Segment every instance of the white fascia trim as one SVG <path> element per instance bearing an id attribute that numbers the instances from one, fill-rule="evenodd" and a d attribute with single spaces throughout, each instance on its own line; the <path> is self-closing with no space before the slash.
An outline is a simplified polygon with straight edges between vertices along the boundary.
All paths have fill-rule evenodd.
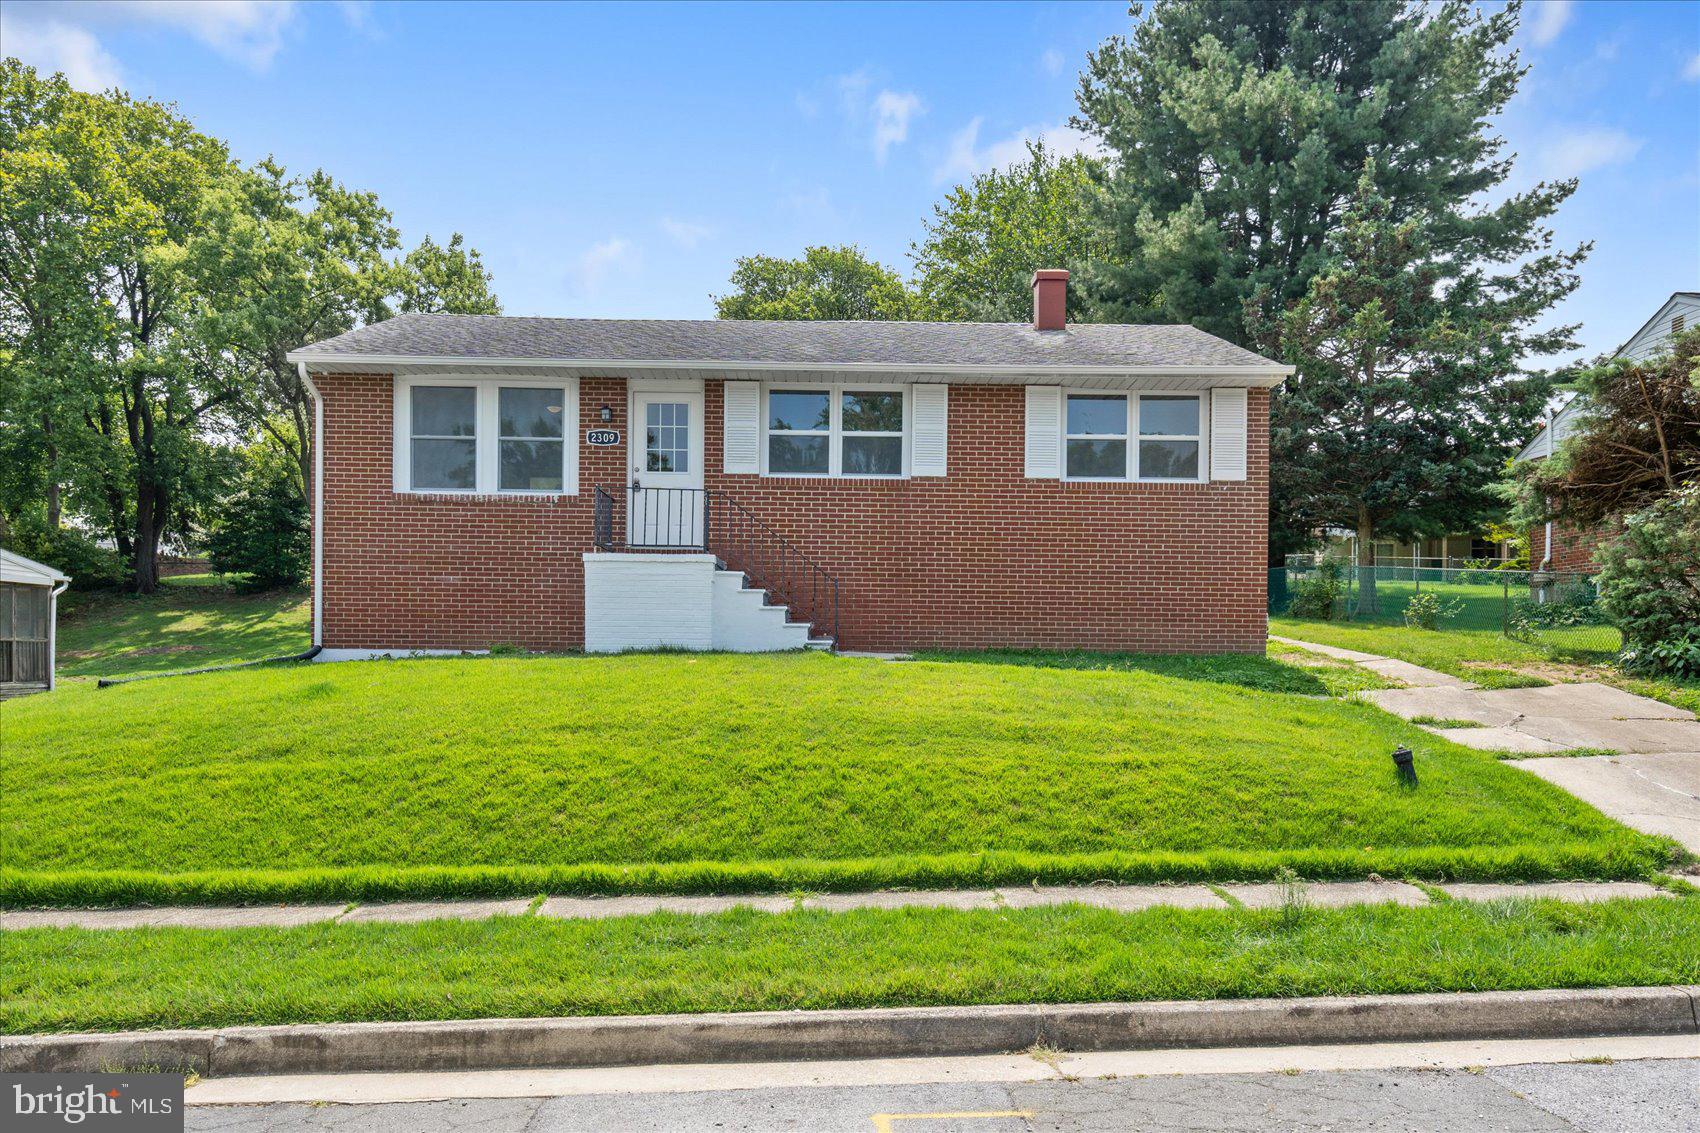
<path id="1" fill-rule="evenodd" d="M 329 355 L 292 352 L 285 357 L 302 365 L 322 363 L 321 370 L 339 365 L 390 366 L 418 365 L 555 367 L 585 369 L 717 370 L 846 373 L 900 373 L 962 375 L 993 374 L 1028 375 L 1039 377 L 1094 376 L 1209 376 L 1242 379 L 1253 386 L 1275 386 L 1295 372 L 1295 367 L 1271 363 L 1264 366 L 1185 365 L 1150 366 L 1063 366 L 857 363 L 764 362 L 744 360 L 662 360 L 481 357 L 408 355 Z"/>
<path id="2" fill-rule="evenodd" d="M 313 444 L 312 557 L 312 610 L 311 644 L 316 647 L 322 645 L 323 534 L 323 499 L 324 423 L 323 400 L 320 392 L 312 381 L 305 362 L 297 362 L 299 377 L 312 397 L 314 406 Z"/>

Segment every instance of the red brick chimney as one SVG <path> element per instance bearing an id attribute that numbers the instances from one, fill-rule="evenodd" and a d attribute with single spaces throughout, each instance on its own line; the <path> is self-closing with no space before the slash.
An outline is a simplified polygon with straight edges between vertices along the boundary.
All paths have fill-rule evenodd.
<path id="1" fill-rule="evenodd" d="M 1037 331 L 1059 331 L 1065 328 L 1068 271 L 1063 269 L 1040 269 L 1035 271 L 1032 278 L 1033 298 L 1033 325 Z"/>

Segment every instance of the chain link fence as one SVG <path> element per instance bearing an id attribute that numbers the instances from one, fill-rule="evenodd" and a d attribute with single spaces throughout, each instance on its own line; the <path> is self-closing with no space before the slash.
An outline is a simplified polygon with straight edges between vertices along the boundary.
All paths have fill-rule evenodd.
<path id="1" fill-rule="evenodd" d="M 1490 566 L 1426 567 L 1396 563 L 1364 568 L 1294 555 L 1285 567 L 1271 568 L 1269 582 L 1269 613 L 1320 620 L 1364 622 L 1445 630 L 1491 632 L 1533 644 L 1556 656 L 1613 655 L 1622 647 L 1621 635 L 1599 606 L 1596 580 L 1587 573 L 1498 569 Z"/>

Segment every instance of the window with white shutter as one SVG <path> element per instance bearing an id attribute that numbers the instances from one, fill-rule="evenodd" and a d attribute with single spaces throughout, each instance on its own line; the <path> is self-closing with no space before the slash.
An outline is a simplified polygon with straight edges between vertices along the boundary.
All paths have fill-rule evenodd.
<path id="1" fill-rule="evenodd" d="M 1219 388 L 1212 391 L 1211 412 L 1210 479 L 1229 481 L 1247 479 L 1248 394 L 1245 388 Z"/>
<path id="2" fill-rule="evenodd" d="M 917 384 L 912 391 L 913 434 L 912 438 L 911 473 L 915 476 L 946 476 L 948 417 L 948 385 L 940 384 Z"/>
<path id="3" fill-rule="evenodd" d="M 757 474 L 760 470 L 760 383 L 745 381 L 728 381 L 724 383 L 723 406 L 723 472 L 730 474 Z"/>
<path id="4" fill-rule="evenodd" d="M 1027 386 L 1026 392 L 1025 437 L 1025 477 L 1055 479 L 1060 477 L 1061 420 L 1062 392 L 1059 387 Z"/>

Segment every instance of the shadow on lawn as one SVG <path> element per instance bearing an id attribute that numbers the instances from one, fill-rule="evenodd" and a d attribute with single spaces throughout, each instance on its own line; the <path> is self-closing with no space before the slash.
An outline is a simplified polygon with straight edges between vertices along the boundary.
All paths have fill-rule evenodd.
<path id="1" fill-rule="evenodd" d="M 1005 650 L 1001 651 L 922 651 L 914 654 L 916 660 L 992 664 L 1091 671 L 1141 671 L 1178 679 L 1239 686 L 1264 691 L 1320 696 L 1330 696 L 1330 688 L 1313 673 L 1263 656 L 1234 654 L 1186 655 Z"/>

